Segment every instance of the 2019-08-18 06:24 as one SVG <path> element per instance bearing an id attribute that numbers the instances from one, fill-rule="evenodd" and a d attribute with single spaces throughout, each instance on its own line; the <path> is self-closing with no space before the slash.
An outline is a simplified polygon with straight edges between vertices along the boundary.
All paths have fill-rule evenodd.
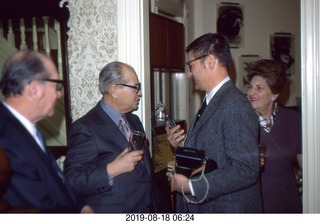
<path id="1" fill-rule="evenodd" d="M 125 216 L 125 220 L 128 221 L 157 221 L 161 222 L 178 221 L 195 221 L 194 214 L 126 214 Z"/>

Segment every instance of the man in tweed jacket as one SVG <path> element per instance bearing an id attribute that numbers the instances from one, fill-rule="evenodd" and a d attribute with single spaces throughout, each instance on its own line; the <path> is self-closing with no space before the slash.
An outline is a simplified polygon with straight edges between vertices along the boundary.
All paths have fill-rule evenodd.
<path id="1" fill-rule="evenodd" d="M 186 49 L 189 60 L 187 64 L 189 68 L 188 77 L 194 80 L 195 89 L 207 92 L 204 101 L 207 105 L 202 114 L 195 117 L 187 134 L 183 130 L 177 131 L 180 127 L 179 125 L 171 129 L 166 125 L 167 135 L 171 145 L 176 148 L 184 139 L 184 146 L 204 150 L 207 158 L 215 160 L 217 164 L 217 169 L 189 179 L 181 174 L 168 175 L 173 177 L 174 183 L 174 188 L 177 192 L 176 207 L 177 212 L 212 213 L 253 213 L 262 212 L 262 206 L 259 175 L 258 125 L 256 115 L 249 102 L 245 97 L 233 84 L 228 74 L 232 60 L 228 42 L 222 35 L 209 33 L 202 36 L 193 41 Z"/>

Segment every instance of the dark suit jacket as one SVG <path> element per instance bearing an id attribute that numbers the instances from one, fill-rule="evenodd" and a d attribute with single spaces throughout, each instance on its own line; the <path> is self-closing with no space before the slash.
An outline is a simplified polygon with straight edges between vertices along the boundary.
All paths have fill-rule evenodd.
<path id="1" fill-rule="evenodd" d="M 70 130 L 69 139 L 69 145 L 64 168 L 65 174 L 68 181 L 74 188 L 96 212 L 110 213 L 132 213 L 153 212 L 153 183 L 150 153 L 147 145 L 144 146 L 143 164 L 140 161 L 132 172 L 119 175 L 113 179 L 113 185 L 109 186 L 109 178 L 106 169 L 106 165 L 115 159 L 128 146 L 128 142 L 118 127 L 107 114 L 98 103 L 97 105 L 84 116 L 73 123 Z M 132 114 L 125 114 L 132 130 L 138 130 L 144 132 L 143 126 L 137 115 Z"/>
<path id="2" fill-rule="evenodd" d="M 70 186 L 63 182 L 63 180 L 58 176 L 57 171 L 61 172 L 53 157 L 49 154 L 44 153 L 32 136 L 20 122 L 12 114 L 1 102 L 0 104 L 0 144 L 5 150 L 9 158 L 12 173 L 10 183 L 3 197 L 12 207 L 19 208 L 34 208 L 43 210 L 45 212 L 80 212 L 81 208 L 84 206 Z"/>
<path id="3" fill-rule="evenodd" d="M 182 212 L 188 211 L 192 212 L 219 213 L 223 212 L 228 213 L 236 212 L 240 213 L 249 212 L 262 212 L 261 196 L 259 178 L 259 170 L 258 129 L 257 117 L 252 107 L 247 99 L 229 80 L 220 88 L 207 106 L 204 112 L 196 124 L 192 123 L 185 142 L 185 147 L 191 147 L 205 150 L 205 155 L 210 159 L 214 159 L 217 163 L 218 169 L 205 174 L 209 184 L 209 188 L 206 200 L 200 204 L 192 204 L 186 205 L 182 198 L 178 196 L 177 211 Z M 203 178 L 199 180 L 194 179 L 192 183 L 196 197 L 189 196 L 191 200 L 198 201 L 206 196 L 207 185 Z"/>

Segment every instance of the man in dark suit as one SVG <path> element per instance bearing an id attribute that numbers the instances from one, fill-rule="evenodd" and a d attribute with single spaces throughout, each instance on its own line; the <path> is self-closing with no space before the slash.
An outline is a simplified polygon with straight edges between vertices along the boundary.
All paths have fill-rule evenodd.
<path id="1" fill-rule="evenodd" d="M 187 63 L 189 67 L 188 77 L 193 78 L 196 90 L 205 91 L 204 108 L 195 117 L 187 134 L 178 126 L 170 129 L 167 122 L 166 129 L 171 145 L 176 148 L 184 139 L 184 146 L 204 150 L 207 158 L 216 161 L 217 169 L 189 179 L 181 174 L 168 175 L 173 177 L 174 188 L 177 192 L 177 212 L 227 213 L 243 213 L 262 212 L 262 208 L 259 173 L 258 127 L 255 113 L 246 97 L 234 86 L 228 75 L 232 60 L 228 42 L 225 37 L 219 34 L 209 34 L 202 36 L 193 41 L 186 49 L 189 59 Z"/>
<path id="2" fill-rule="evenodd" d="M 5 99 L 0 105 L 0 145 L 3 146 L 9 160 L 11 171 L 10 182 L 3 196 L 4 199 L 14 208 L 32 208 L 41 210 L 43 212 L 92 212 L 91 208 L 85 205 L 71 188 L 65 181 L 62 173 L 54 159 L 47 149 L 45 143 L 42 138 L 37 136 L 36 123 L 46 117 L 53 115 L 56 100 L 61 96 L 62 82 L 59 77 L 56 67 L 50 59 L 43 54 L 31 51 L 19 51 L 15 53 L 5 62 L 0 83 L 0 88 Z"/>
<path id="3" fill-rule="evenodd" d="M 64 171 L 67 180 L 96 212 L 109 213 L 145 213 L 158 211 L 155 199 L 155 194 L 152 175 L 151 157 L 146 140 L 141 149 L 135 151 L 130 145 L 130 135 L 127 139 L 127 133 L 136 130 L 144 133 L 144 129 L 139 117 L 131 113 L 134 110 L 138 109 L 139 102 L 142 95 L 141 88 L 138 78 L 133 68 L 126 64 L 119 62 L 113 62 L 106 65 L 101 71 L 99 77 L 99 89 L 103 97 L 101 101 L 85 115 L 73 123 L 70 130 L 69 139 L 69 144 L 64 167 Z M 120 120 L 124 118 L 122 125 Z"/>

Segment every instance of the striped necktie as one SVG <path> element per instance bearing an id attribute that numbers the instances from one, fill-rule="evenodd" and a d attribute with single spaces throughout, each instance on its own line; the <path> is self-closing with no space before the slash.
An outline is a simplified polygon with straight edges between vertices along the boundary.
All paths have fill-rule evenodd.
<path id="1" fill-rule="evenodd" d="M 127 124 L 126 119 L 124 115 L 122 115 L 120 120 L 122 131 L 126 137 L 128 141 L 129 142 L 130 142 L 132 133 L 131 132 L 131 131 L 128 125 Z"/>

